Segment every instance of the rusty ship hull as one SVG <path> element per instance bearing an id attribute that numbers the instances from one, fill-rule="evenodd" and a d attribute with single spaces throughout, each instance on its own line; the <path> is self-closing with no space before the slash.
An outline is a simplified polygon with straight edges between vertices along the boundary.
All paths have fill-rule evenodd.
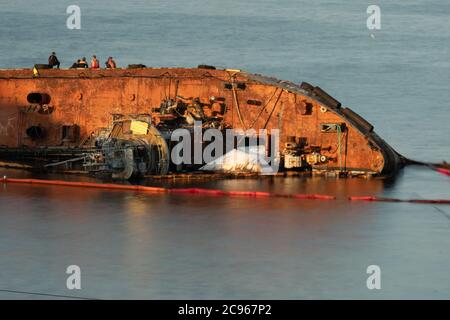
<path id="1" fill-rule="evenodd" d="M 114 117 L 132 115 L 147 115 L 155 128 L 175 128 L 180 125 L 178 115 L 163 108 L 168 103 L 184 103 L 184 110 L 188 110 L 194 104 L 201 107 L 201 116 L 209 120 L 213 119 L 222 128 L 279 130 L 280 157 L 283 171 L 297 170 L 309 172 L 330 173 L 347 176 L 393 176 L 403 165 L 402 157 L 374 132 L 373 126 L 349 108 L 345 107 L 319 87 L 306 83 L 298 84 L 269 77 L 231 69 L 219 70 L 207 66 L 196 68 L 148 68 L 64 70 L 60 69 L 40 70 L 35 75 L 31 69 L 9 70 L 0 70 L 0 162 L 5 163 L 25 163 L 31 167 L 42 167 L 42 163 L 70 162 L 86 150 L 94 147 L 93 138 L 100 130 L 110 127 Z M 173 165 L 163 173 L 178 170 Z"/>

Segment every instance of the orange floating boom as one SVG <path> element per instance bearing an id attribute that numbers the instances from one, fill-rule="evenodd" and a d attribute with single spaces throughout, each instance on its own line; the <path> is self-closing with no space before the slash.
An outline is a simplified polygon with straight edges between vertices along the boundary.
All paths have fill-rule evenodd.
<path id="1" fill-rule="evenodd" d="M 168 188 L 133 185 L 110 184 L 104 183 L 80 182 L 76 182 L 56 180 L 28 179 L 21 179 L 4 177 L 1 181 L 4 183 L 15 183 L 58 186 L 92 188 L 116 190 L 136 191 L 138 192 L 161 193 L 194 194 L 213 196 L 238 197 L 266 198 L 270 197 L 279 198 L 286 198 L 310 200 L 336 200 L 336 196 L 317 194 L 282 194 L 266 192 L 248 191 L 227 191 L 211 189 L 197 188 Z M 405 199 L 387 198 L 371 196 L 352 196 L 347 199 L 353 201 L 384 202 L 400 202 L 411 203 L 434 204 L 450 204 L 450 199 Z"/>
<path id="2" fill-rule="evenodd" d="M 226 191 L 210 189 L 194 188 L 167 188 L 132 185 L 110 184 L 102 183 L 80 182 L 76 182 L 56 180 L 28 179 L 23 179 L 7 178 L 5 177 L 1 180 L 5 183 L 21 183 L 28 184 L 47 185 L 71 187 L 98 188 L 102 189 L 123 190 L 157 193 L 178 193 L 195 194 L 219 196 L 238 197 L 279 197 L 303 199 L 335 200 L 335 196 L 308 194 L 280 194 L 265 192 L 232 191 Z"/>

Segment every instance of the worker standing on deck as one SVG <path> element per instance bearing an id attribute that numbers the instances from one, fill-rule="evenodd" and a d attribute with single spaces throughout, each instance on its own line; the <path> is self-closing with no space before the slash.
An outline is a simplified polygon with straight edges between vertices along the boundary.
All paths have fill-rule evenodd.
<path id="1" fill-rule="evenodd" d="M 107 61 L 105 62 L 106 68 L 116 69 L 114 68 L 116 68 L 116 64 L 112 57 L 109 57 Z"/>
<path id="2" fill-rule="evenodd" d="M 97 58 L 96 59 L 96 55 L 93 55 L 91 62 L 91 68 L 94 69 L 95 69 L 99 68 L 99 62 Z"/>
<path id="3" fill-rule="evenodd" d="M 57 57 L 56 56 L 55 52 L 51 52 L 53 53 L 49 56 L 48 61 L 48 65 L 52 67 L 57 66 L 58 70 L 60 66 L 60 63 Z"/>

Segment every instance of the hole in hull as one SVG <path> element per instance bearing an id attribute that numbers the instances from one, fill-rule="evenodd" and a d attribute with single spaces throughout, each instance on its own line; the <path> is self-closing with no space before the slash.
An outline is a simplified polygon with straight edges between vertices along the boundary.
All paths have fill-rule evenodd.
<path id="1" fill-rule="evenodd" d="M 51 99 L 49 95 L 45 93 L 30 93 L 27 95 L 27 99 L 28 103 L 33 104 L 49 104 Z"/>

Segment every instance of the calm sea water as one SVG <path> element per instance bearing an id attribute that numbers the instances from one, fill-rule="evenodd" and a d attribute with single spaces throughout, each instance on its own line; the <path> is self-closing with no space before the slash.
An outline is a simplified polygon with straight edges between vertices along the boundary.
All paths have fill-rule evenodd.
<path id="1" fill-rule="evenodd" d="M 395 181 L 315 179 L 236 180 L 197 182 L 198 186 L 234 190 L 265 190 L 290 193 L 313 192 L 337 195 L 340 200 L 335 202 L 305 201 L 286 199 L 255 200 L 193 196 L 147 195 L 123 192 L 17 185 L 0 185 L 0 298 L 47 298 L 35 293 L 104 298 L 450 298 L 449 252 L 450 242 L 450 206 L 374 203 L 350 203 L 344 200 L 348 195 L 375 195 L 408 198 L 450 198 L 450 179 L 425 169 L 411 167 L 404 170 Z M 36 63 L 45 63 L 50 51 L 56 51 L 64 67 L 70 66 L 75 59 L 96 54 L 103 61 L 111 54 L 121 67 L 131 63 L 143 63 L 149 66 L 194 66 L 204 64 L 243 69 L 297 82 L 306 81 L 320 86 L 373 123 L 377 132 L 397 150 L 408 157 L 428 161 L 450 160 L 449 138 L 450 134 L 450 3 L 444 0 L 380 1 L 382 30 L 369 31 L 366 26 L 366 8 L 371 2 L 357 1 L 239 0 L 107 1 L 75 1 L 81 8 L 81 30 L 67 30 L 65 10 L 73 1 L 0 1 L 0 68 L 30 67 Z M 79 265 L 82 271 L 82 291 L 66 290 L 66 266 Z M 382 290 L 367 290 L 366 267 L 379 264 L 382 272 Z M 0 174 L 12 177 L 30 175 L 19 171 L 0 169 Z"/>

